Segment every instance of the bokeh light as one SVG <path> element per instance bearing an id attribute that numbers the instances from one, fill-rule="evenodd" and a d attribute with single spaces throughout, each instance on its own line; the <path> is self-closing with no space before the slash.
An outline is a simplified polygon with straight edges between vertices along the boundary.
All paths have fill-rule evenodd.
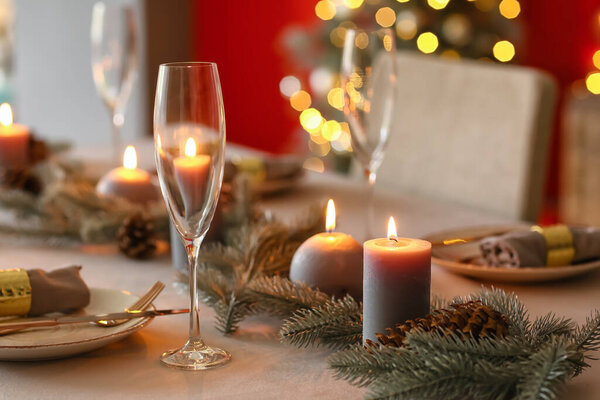
<path id="1" fill-rule="evenodd" d="M 336 140 L 341 136 L 342 130 L 340 123 L 334 120 L 329 120 L 322 125 L 321 134 L 326 140 L 331 141 Z"/>
<path id="2" fill-rule="evenodd" d="M 440 10 L 446 7 L 446 6 L 449 2 L 449 0 L 427 0 L 428 5 L 432 8 L 436 10 Z"/>
<path id="3" fill-rule="evenodd" d="M 362 4 L 363 4 L 364 0 L 343 0 L 343 2 L 348 8 L 353 9 L 359 8 Z"/>
<path id="4" fill-rule="evenodd" d="M 517 0 L 502 0 L 499 5 L 499 10 L 501 15 L 508 19 L 513 19 L 517 17 L 520 13 L 521 9 L 520 4 Z"/>
<path id="5" fill-rule="evenodd" d="M 596 94 L 594 95 L 600 94 L 600 72 L 595 72 L 588 75 L 585 82 L 587 88 L 591 93 Z"/>
<path id="6" fill-rule="evenodd" d="M 339 110 L 342 110 L 344 105 L 344 96 L 343 89 L 339 87 L 335 87 L 337 88 L 332 88 L 329 92 L 327 96 L 327 100 L 330 105 L 335 108 Z"/>
<path id="7" fill-rule="evenodd" d="M 459 53 L 456 50 L 452 49 L 447 49 L 443 51 L 440 56 L 443 58 L 457 60 L 461 58 Z"/>
<path id="8" fill-rule="evenodd" d="M 493 54 L 496 59 L 502 62 L 507 62 L 513 59 L 515 55 L 515 50 L 514 45 L 510 42 L 506 40 L 503 40 L 496 43 L 493 48 Z"/>
<path id="9" fill-rule="evenodd" d="M 442 34 L 447 41 L 456 46 L 464 46 L 471 40 L 472 30 L 471 22 L 469 20 L 465 15 L 454 13 L 447 16 L 442 25 Z"/>
<path id="10" fill-rule="evenodd" d="M 321 0 L 316 4 L 315 8 L 315 12 L 318 17 L 323 20 L 330 20 L 335 17 L 336 9 L 335 5 L 332 1 L 328 0 Z"/>
<path id="11" fill-rule="evenodd" d="M 434 33 L 430 32 L 424 32 L 418 36 L 417 41 L 417 46 L 420 51 L 426 54 L 432 53 L 438 48 L 439 42 L 437 37 Z"/>
<path id="12" fill-rule="evenodd" d="M 594 54 L 592 59 L 593 61 L 593 63 L 596 68 L 600 69 L 600 50 L 597 50 Z"/>
<path id="13" fill-rule="evenodd" d="M 376 13 L 375 17 L 376 21 L 380 26 L 385 27 L 389 27 L 394 24 L 396 20 L 396 16 L 395 12 L 392 8 L 388 7 L 381 7 Z"/>
<path id="14" fill-rule="evenodd" d="M 308 108 L 301 113 L 299 118 L 300 122 L 304 129 L 308 130 L 312 130 L 317 128 L 321 123 L 322 118 L 321 114 L 317 109 L 313 108 Z"/>
<path id="15" fill-rule="evenodd" d="M 334 75 L 328 68 L 324 67 L 316 67 L 310 74 L 309 79 L 309 83 L 312 90 L 314 94 L 318 96 L 324 96 L 333 85 L 334 81 Z"/>
<path id="16" fill-rule="evenodd" d="M 481 11 L 484 12 L 490 12 L 497 4 L 497 0 L 475 0 L 474 2 L 476 7 Z"/>
<path id="17" fill-rule="evenodd" d="M 303 90 L 300 90 L 292 95 L 290 98 L 290 103 L 293 108 L 298 111 L 303 111 L 311 106 L 311 97 L 309 93 Z"/>
<path id="18" fill-rule="evenodd" d="M 369 43 L 369 39 L 368 35 L 364 32 L 360 32 L 356 37 L 355 40 L 355 44 L 357 48 L 363 49 L 367 48 L 367 47 Z"/>
<path id="19" fill-rule="evenodd" d="M 308 143 L 309 148 L 312 153 L 320 157 L 325 157 L 330 151 L 331 147 L 329 143 L 330 142 L 325 141 L 325 142 L 320 144 L 316 143 L 312 140 L 311 139 Z"/>
<path id="20" fill-rule="evenodd" d="M 398 37 L 404 40 L 408 40 L 413 39 L 417 32 L 417 20 L 416 15 L 411 11 L 407 10 L 400 12 L 397 16 L 396 29 L 396 33 Z"/>
<path id="21" fill-rule="evenodd" d="M 343 48 L 345 39 L 346 32 L 346 28 L 345 28 L 341 26 L 334 28 L 330 33 L 330 39 L 333 45 L 340 48 Z"/>
<path id="22" fill-rule="evenodd" d="M 279 85 L 280 91 L 285 97 L 290 97 L 301 89 L 301 84 L 298 78 L 294 76 L 288 75 L 281 79 Z"/>
<path id="23" fill-rule="evenodd" d="M 324 164 L 322 160 L 316 157 L 310 157 L 305 160 L 302 167 L 308 170 L 320 173 L 324 173 Z"/>

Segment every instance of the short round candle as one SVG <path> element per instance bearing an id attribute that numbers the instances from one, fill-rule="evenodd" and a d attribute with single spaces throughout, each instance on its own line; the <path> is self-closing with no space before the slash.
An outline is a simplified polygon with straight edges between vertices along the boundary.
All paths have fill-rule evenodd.
<path id="1" fill-rule="evenodd" d="M 292 259 L 290 270 L 290 280 L 298 282 L 303 282 L 326 293 L 336 297 L 342 297 L 347 293 L 359 301 L 362 296 L 363 267 L 362 266 L 363 250 L 360 244 L 349 235 L 339 232 L 324 232 L 315 235 L 306 240 L 298 249 Z M 331 199 L 328 204 L 327 221 L 326 227 L 328 231 L 332 230 L 335 226 L 335 210 Z"/>
<path id="2" fill-rule="evenodd" d="M 12 110 L 9 104 L 4 103 L 0 105 L 0 167 L 7 168 L 12 168 L 25 166 L 28 162 L 29 132 L 27 126 L 20 124 L 14 124 L 13 119 Z"/>
<path id="3" fill-rule="evenodd" d="M 137 168 L 137 156 L 133 146 L 128 146 L 124 153 L 123 162 L 123 167 L 115 168 L 101 178 L 96 187 L 96 191 L 101 194 L 120 197 L 134 203 L 144 203 L 159 200 L 159 193 L 157 187 L 152 181 L 150 174 L 143 170 Z"/>
<path id="4" fill-rule="evenodd" d="M 410 319 L 424 316 L 430 312 L 431 258 L 431 243 L 423 240 L 406 238 L 398 238 L 395 232 L 395 223 L 391 217 L 388 229 L 388 238 L 373 239 L 364 243 L 363 322 L 363 342 L 367 339 L 377 341 L 376 333 L 385 333 L 386 329 Z"/>

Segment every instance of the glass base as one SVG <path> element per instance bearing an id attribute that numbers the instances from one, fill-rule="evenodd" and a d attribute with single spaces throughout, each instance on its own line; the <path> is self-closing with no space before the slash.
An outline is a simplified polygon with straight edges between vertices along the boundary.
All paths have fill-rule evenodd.
<path id="1" fill-rule="evenodd" d="M 185 346 L 179 349 L 170 350 L 162 354 L 161 361 L 170 367 L 187 370 L 200 370 L 207 369 L 223 365 L 231 359 L 231 355 L 227 351 L 217 348 L 206 346 L 202 341 L 196 342 L 192 342 L 188 341 Z"/>

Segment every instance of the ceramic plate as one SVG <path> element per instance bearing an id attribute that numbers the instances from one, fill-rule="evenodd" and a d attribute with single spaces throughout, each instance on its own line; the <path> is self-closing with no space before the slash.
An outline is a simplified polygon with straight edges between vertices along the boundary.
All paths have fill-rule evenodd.
<path id="1" fill-rule="evenodd" d="M 38 360 L 62 358 L 71 356 L 100 348 L 108 344 L 122 339 L 145 326 L 153 319 L 148 317 L 131 320 L 121 325 L 106 328 L 87 323 L 60 326 L 15 333 L 0 337 L 0 360 Z M 112 289 L 103 289 L 91 288 L 90 304 L 82 311 L 74 315 L 111 313 L 122 311 L 136 301 L 139 297 L 126 292 Z"/>
<path id="2" fill-rule="evenodd" d="M 542 267 L 500 268 L 474 264 L 468 261 L 461 260 L 474 258 L 479 254 L 478 241 L 474 240 L 467 243 L 448 246 L 440 245 L 444 240 L 461 238 L 466 240 L 470 239 L 502 234 L 514 230 L 527 230 L 530 226 L 520 225 L 510 225 L 506 226 L 494 226 L 456 229 L 428 235 L 424 239 L 432 242 L 432 262 L 452 272 L 463 275 L 488 281 L 523 283 L 529 283 L 559 280 L 583 274 L 591 271 L 600 268 L 600 260 L 581 264 L 556 267 Z"/>

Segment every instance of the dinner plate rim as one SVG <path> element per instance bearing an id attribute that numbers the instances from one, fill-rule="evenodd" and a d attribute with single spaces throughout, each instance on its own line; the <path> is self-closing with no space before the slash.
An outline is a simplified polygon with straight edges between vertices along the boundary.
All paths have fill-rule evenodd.
<path id="1" fill-rule="evenodd" d="M 136 323 L 125 329 L 116 331 L 109 334 L 97 337 L 74 341 L 65 342 L 48 344 L 22 345 L 0 345 L 0 350 L 5 349 L 32 349 L 41 348 L 58 347 L 76 345 L 110 339 L 115 337 L 132 333 L 148 325 L 153 319 L 152 315 L 142 318 Z M 90 291 L 96 291 L 117 292 L 133 296 L 140 298 L 137 296 L 128 291 L 115 289 L 105 288 L 90 287 Z M 154 305 L 151 305 L 151 308 L 155 309 Z M 105 327 L 100 329 L 106 329 Z"/>

